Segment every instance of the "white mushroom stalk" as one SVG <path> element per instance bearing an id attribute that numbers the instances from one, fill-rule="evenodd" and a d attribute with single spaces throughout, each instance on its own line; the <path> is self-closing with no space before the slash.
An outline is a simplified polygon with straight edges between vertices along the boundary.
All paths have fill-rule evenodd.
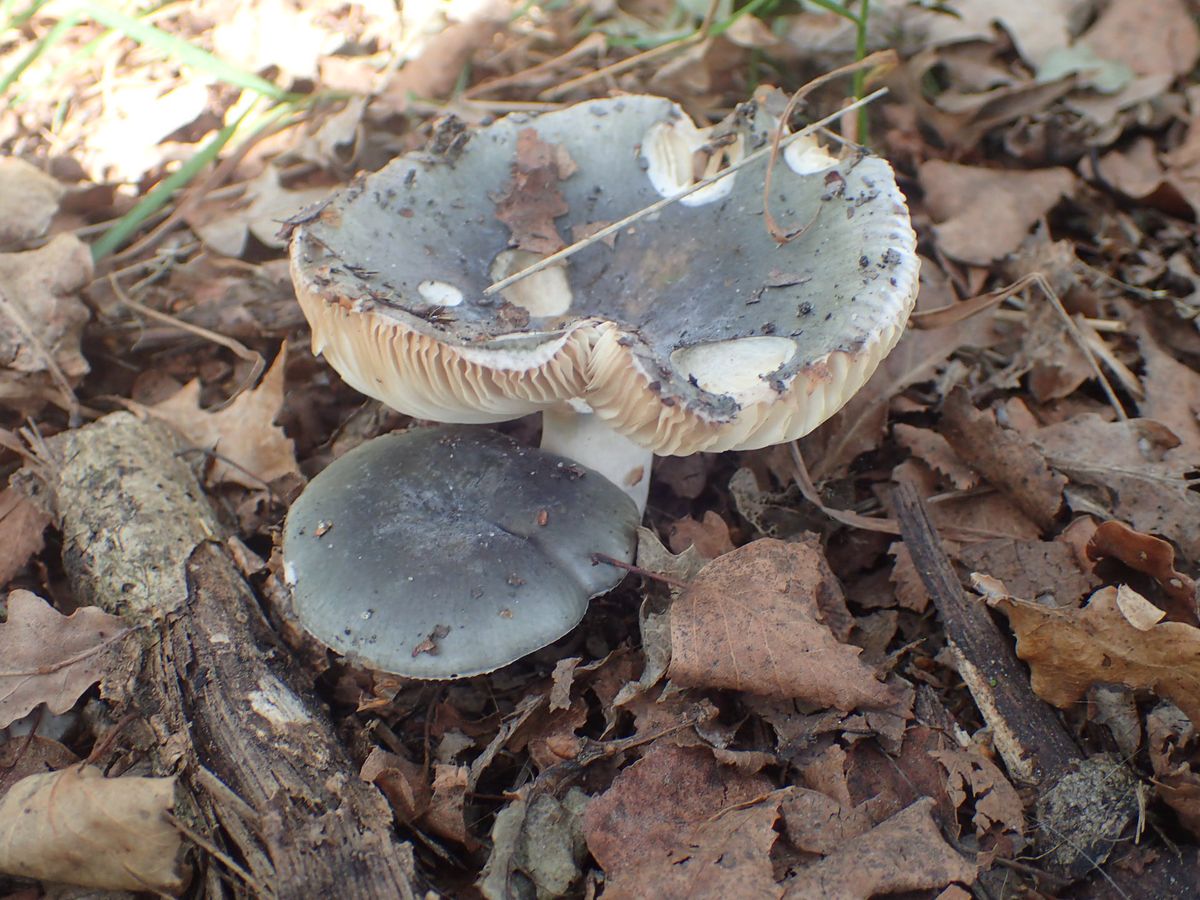
<path id="1" fill-rule="evenodd" d="M 544 411 L 541 449 L 569 458 L 605 476 L 634 500 L 640 513 L 644 513 L 647 501 L 654 452 L 616 432 L 600 417 L 584 404 L 576 402 L 563 404 Z"/>

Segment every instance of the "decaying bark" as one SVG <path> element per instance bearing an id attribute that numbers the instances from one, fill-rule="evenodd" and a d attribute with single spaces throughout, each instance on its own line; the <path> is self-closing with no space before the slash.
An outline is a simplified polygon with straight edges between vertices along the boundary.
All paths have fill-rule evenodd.
<path id="1" fill-rule="evenodd" d="M 24 489 L 44 500 L 62 528 L 64 564 L 77 599 L 121 615 L 141 627 L 145 639 L 142 667 L 127 692 L 135 709 L 148 720 L 157 737 L 157 762 L 162 769 L 180 770 L 207 828 L 206 838 L 246 869 L 248 891 L 282 897 L 413 897 L 411 847 L 395 838 L 389 807 L 375 787 L 360 780 L 327 715 L 272 632 L 223 541 L 223 532 L 196 478 L 179 453 L 182 445 L 166 426 L 120 413 L 50 439 L 44 464 L 24 472 Z"/>

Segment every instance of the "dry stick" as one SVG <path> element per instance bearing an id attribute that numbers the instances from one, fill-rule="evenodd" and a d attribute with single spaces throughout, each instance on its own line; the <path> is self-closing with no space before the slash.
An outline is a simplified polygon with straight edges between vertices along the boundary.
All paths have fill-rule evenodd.
<path id="1" fill-rule="evenodd" d="M 508 76 L 501 77 L 475 85 L 466 91 L 464 97 L 468 99 L 476 99 L 479 94 L 520 84 L 566 63 L 572 62 L 576 57 L 594 52 L 600 53 L 605 47 L 608 40 L 599 32 L 592 32 L 582 40 L 564 52 L 533 66 Z"/>
<path id="2" fill-rule="evenodd" d="M 698 181 L 684 190 L 655 202 L 625 217 L 517 272 L 492 284 L 481 292 L 485 296 L 491 296 L 516 282 L 556 264 L 632 224 L 669 206 L 731 175 L 740 169 L 768 155 L 772 148 L 765 146 L 718 173 Z M 782 139 L 779 146 L 784 147 L 837 117 L 845 110 L 841 110 L 837 113 L 829 115 Z M 887 93 L 887 88 L 881 88 L 846 108 L 851 111 L 878 99 Z"/>
<path id="3" fill-rule="evenodd" d="M 214 407 L 214 411 L 224 408 L 257 381 L 265 369 L 265 361 L 262 355 L 248 348 L 237 340 L 197 325 L 189 323 L 140 303 L 128 296 L 119 284 L 114 274 L 109 274 L 109 281 L 118 299 L 132 309 L 150 318 L 170 325 L 227 348 L 240 358 L 252 364 L 251 372 L 231 397 Z"/>
<path id="4" fill-rule="evenodd" d="M 791 96 L 775 130 L 770 150 L 770 156 L 764 179 L 763 198 L 763 215 L 769 234 L 780 244 L 788 243 L 802 235 L 812 226 L 820 212 L 821 206 L 807 224 L 789 233 L 780 229 L 770 210 L 770 189 L 774 170 L 784 133 L 797 104 L 813 90 L 833 79 L 871 67 L 894 64 L 898 58 L 894 50 L 878 52 L 819 76 L 800 88 Z M 852 104 L 839 112 L 834 118 L 839 118 L 846 113 L 859 107 Z"/>
<path id="5" fill-rule="evenodd" d="M 714 22 L 720 0 L 711 0 L 703 21 L 695 33 L 685 38 L 656 47 L 549 88 L 538 94 L 538 100 L 548 100 L 555 99 L 577 88 L 599 79 L 616 75 L 662 56 L 667 56 L 701 43 L 707 39 Z"/>
<path id="6" fill-rule="evenodd" d="M 1028 677 L 1008 641 L 991 618 L 981 600 L 969 600 L 941 544 L 941 540 L 918 493 L 910 484 L 900 483 L 892 494 L 902 536 L 915 566 L 942 619 L 960 673 L 992 732 L 995 744 L 1012 776 L 1026 783 L 1048 784 L 1082 756 L 1065 728 L 1049 706 L 1033 694 Z"/>
<path id="7" fill-rule="evenodd" d="M 682 589 L 689 587 L 690 583 L 637 566 L 625 562 L 603 553 L 593 553 L 591 557 L 593 565 L 604 564 L 619 568 L 636 575 L 664 583 L 670 586 Z"/>

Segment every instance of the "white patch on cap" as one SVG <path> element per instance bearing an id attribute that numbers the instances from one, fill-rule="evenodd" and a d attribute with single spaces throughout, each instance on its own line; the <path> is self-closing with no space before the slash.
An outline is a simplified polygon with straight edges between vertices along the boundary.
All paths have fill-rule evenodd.
<path id="1" fill-rule="evenodd" d="M 796 343 L 791 338 L 771 336 L 755 336 L 701 344 L 675 350 L 670 357 L 673 365 L 687 377 L 693 378 L 702 389 L 711 393 L 732 396 L 741 403 L 753 402 L 770 397 L 772 390 L 763 377 L 768 375 L 792 358 L 796 350 Z"/>
<path id="2" fill-rule="evenodd" d="M 449 283 L 433 280 L 425 280 L 418 284 L 418 294 L 428 303 L 443 307 L 450 307 L 460 305 L 464 298 L 462 291 Z"/>
<path id="3" fill-rule="evenodd" d="M 688 117 L 683 116 L 672 121 L 656 123 L 648 130 L 641 143 L 641 158 L 647 163 L 646 174 L 655 190 L 664 198 L 671 197 L 692 186 L 696 180 L 694 168 L 696 152 L 707 144 L 711 128 L 698 129 Z M 724 199 L 733 191 L 736 174 L 731 175 L 678 201 L 685 206 L 698 206 Z M 741 156 L 742 141 L 740 135 L 729 153 L 735 163 Z M 720 161 L 720 156 L 715 154 L 710 160 L 710 168 Z M 704 173 L 706 177 L 715 173 L 715 169 Z"/>
<path id="4" fill-rule="evenodd" d="M 573 298 L 565 265 L 558 264 L 539 271 L 516 282 L 500 292 L 506 301 L 528 311 L 532 317 L 556 316 L 564 314 L 570 309 Z M 493 281 L 498 281 L 524 269 L 543 259 L 542 255 L 522 250 L 506 250 L 498 254 L 491 267 L 489 274 Z"/>
<path id="5" fill-rule="evenodd" d="M 811 175 L 825 171 L 837 165 L 838 160 L 827 151 L 817 140 L 814 136 L 810 135 L 797 139 L 786 147 L 783 152 L 784 159 L 790 169 L 798 175 Z"/>

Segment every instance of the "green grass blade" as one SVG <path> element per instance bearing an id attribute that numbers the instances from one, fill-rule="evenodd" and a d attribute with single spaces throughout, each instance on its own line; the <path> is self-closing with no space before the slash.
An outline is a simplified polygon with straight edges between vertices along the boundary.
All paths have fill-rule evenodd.
<path id="1" fill-rule="evenodd" d="M 78 13 L 74 13 L 59 20 L 30 50 L 11 70 L 0 79 L 0 95 L 4 94 L 44 52 L 62 40 L 71 29 L 79 22 L 82 16 Z"/>
<path id="2" fill-rule="evenodd" d="M 178 62 L 209 73 L 219 80 L 279 101 L 291 98 L 292 94 L 275 84 L 252 73 L 245 71 L 182 39 L 151 25 L 99 3 L 89 0 L 80 4 L 79 10 L 104 26 L 114 29 L 140 44 L 158 50 Z"/>
<path id="3" fill-rule="evenodd" d="M 243 120 L 239 120 L 226 126 L 182 166 L 158 184 L 147 194 L 124 216 L 105 232 L 100 237 L 91 247 L 92 257 L 96 262 L 111 253 L 126 242 L 141 226 L 145 221 L 168 202 L 176 191 L 184 187 L 206 166 L 214 160 L 233 137 Z"/>

